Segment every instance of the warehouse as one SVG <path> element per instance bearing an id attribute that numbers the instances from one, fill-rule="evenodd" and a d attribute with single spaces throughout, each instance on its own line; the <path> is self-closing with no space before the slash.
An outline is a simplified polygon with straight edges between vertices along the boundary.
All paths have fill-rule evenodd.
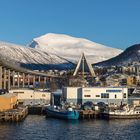
<path id="1" fill-rule="evenodd" d="M 127 103 L 128 97 L 128 88 L 118 87 L 82 87 L 64 87 L 63 90 L 63 97 L 64 101 L 65 101 L 70 103 L 71 102 L 75 104 L 82 104 L 88 101 L 92 101 L 94 103 L 103 102 L 107 104 L 118 104 Z"/>
<path id="2" fill-rule="evenodd" d="M 47 91 L 36 90 L 28 89 L 14 89 L 9 91 L 12 95 L 12 93 L 17 94 L 18 99 L 19 103 L 23 103 L 25 105 L 43 105 L 50 104 L 51 97 L 51 93 Z"/>
<path id="3" fill-rule="evenodd" d="M 17 96 L 14 94 L 7 94 L 9 93 L 0 95 L 0 112 L 15 108 L 17 105 Z"/>

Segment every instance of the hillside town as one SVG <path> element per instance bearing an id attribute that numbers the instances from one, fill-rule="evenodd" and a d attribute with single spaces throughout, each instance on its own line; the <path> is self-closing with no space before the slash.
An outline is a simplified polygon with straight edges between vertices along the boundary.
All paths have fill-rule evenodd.
<path id="1" fill-rule="evenodd" d="M 109 116 L 110 112 L 106 113 L 105 112 L 108 108 L 110 111 L 113 110 L 121 109 L 123 107 L 127 106 L 138 107 L 140 104 L 140 97 L 139 99 L 140 91 L 140 82 L 139 78 L 140 68 L 138 63 L 133 63 L 126 66 L 112 66 L 104 67 L 91 65 L 88 61 L 84 53 L 82 53 L 80 58 L 75 68 L 69 71 L 64 70 L 35 71 L 30 74 L 26 74 L 31 72 L 26 69 L 19 69 L 24 73 L 7 70 L 1 66 L 1 77 L 2 82 L 0 86 L 2 87 L 0 98 L 0 109 L 2 113 L 1 120 L 8 121 L 20 121 L 25 118 L 27 114 L 44 114 L 48 116 L 60 118 L 65 119 L 73 119 L 88 118 L 92 116 L 97 117 L 106 117 L 119 118 L 123 117 L 130 118 L 135 118 L 139 117 L 139 114 L 135 114 L 135 109 L 133 110 L 134 114 L 128 113 L 124 116 L 119 114 L 113 116 Z M 74 109 L 77 113 L 75 114 L 60 116 L 64 109 L 70 109 L 72 114 Z M 6 115 L 8 110 L 9 117 Z M 56 113 L 58 108 L 60 112 Z M 18 115 L 14 115 L 16 111 Z M 12 110 L 16 110 L 15 112 Z M 24 72 L 22 71 L 27 70 Z M 137 96 L 137 98 L 134 97 Z"/>
<path id="2" fill-rule="evenodd" d="M 140 34 L 140 0 L 106 0 L 21 0 L 0 0 L 0 140 L 140 140 L 140 135 L 139 131 L 140 125 Z"/>

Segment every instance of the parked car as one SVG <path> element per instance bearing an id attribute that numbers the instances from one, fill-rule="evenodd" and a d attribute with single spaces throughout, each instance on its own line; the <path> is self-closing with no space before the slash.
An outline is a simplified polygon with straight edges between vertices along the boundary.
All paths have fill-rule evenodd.
<path id="1" fill-rule="evenodd" d="M 82 109 L 87 110 L 91 110 L 95 107 L 94 106 L 93 102 L 89 101 L 85 102 L 82 106 Z"/>

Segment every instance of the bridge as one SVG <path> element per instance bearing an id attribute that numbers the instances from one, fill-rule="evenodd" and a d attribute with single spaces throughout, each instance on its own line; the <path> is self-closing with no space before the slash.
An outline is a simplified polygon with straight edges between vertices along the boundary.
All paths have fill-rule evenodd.
<path id="1" fill-rule="evenodd" d="M 16 63 L 0 57 L 0 89 L 5 89 L 9 90 L 13 88 L 23 88 L 31 86 L 29 85 L 34 85 L 34 83 L 38 82 L 38 83 L 42 82 L 42 83 L 46 84 L 46 81 L 52 78 L 61 78 L 59 77 L 61 76 L 48 74 L 44 72 L 35 71 L 31 70 L 21 67 Z"/>

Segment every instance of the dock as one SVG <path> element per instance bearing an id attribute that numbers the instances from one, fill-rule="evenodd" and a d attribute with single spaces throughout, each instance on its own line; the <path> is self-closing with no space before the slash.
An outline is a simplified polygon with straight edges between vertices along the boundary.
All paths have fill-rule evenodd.
<path id="1" fill-rule="evenodd" d="M 100 118 L 101 114 L 100 111 L 88 110 L 79 110 L 80 117 L 78 118 L 81 119 L 91 119 Z"/>
<path id="2" fill-rule="evenodd" d="M 28 106 L 28 114 L 33 115 L 44 115 L 44 112 L 45 106 L 41 105 L 36 105 L 32 106 Z"/>
<path id="3" fill-rule="evenodd" d="M 25 119 L 28 114 L 28 107 L 19 107 L 15 109 L 11 109 L 3 112 L 0 112 L 0 122 L 19 122 Z"/>

